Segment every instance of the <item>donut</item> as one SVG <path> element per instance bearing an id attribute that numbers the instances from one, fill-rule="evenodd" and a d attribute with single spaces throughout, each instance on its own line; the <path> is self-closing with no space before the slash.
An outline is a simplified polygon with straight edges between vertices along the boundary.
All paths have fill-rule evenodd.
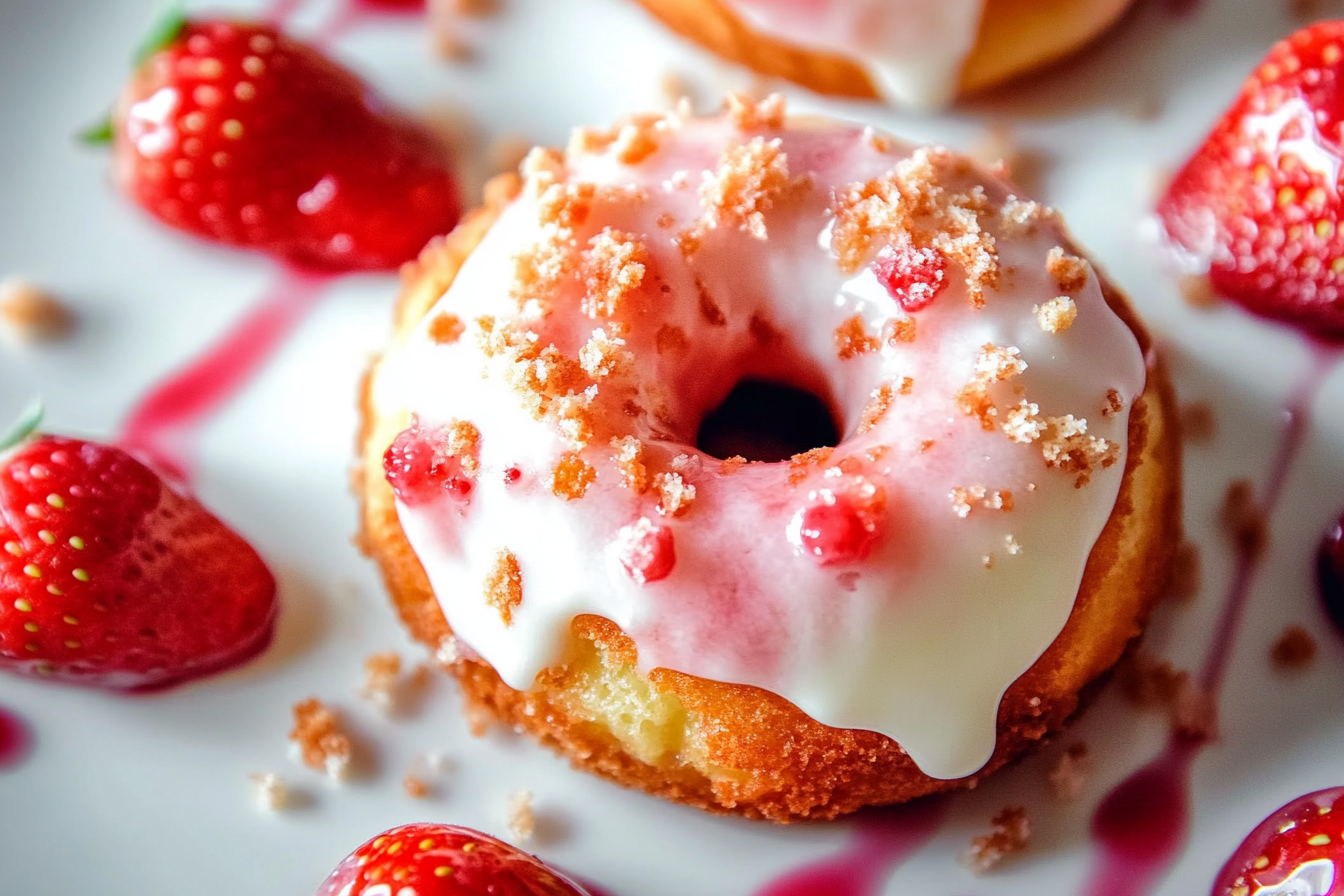
<path id="1" fill-rule="evenodd" d="M 637 0 L 646 10 L 676 32 L 724 58 L 744 65 L 762 75 L 783 78 L 820 93 L 860 98 L 882 98 L 905 106 L 936 107 L 1041 67 L 1074 52 L 1108 29 L 1132 6 L 1133 0 L 918 0 Z"/>
<path id="2" fill-rule="evenodd" d="M 781 821 L 816 819 L 973 784 L 1060 729 L 1143 627 L 1179 542 L 1179 454 L 1170 384 L 1127 299 L 1075 250 L 1054 210 L 1017 196 L 1000 176 L 944 148 L 910 146 L 866 127 L 787 114 L 779 96 L 758 104 L 732 96 L 722 116 L 638 115 L 612 128 L 577 130 L 566 150 L 534 149 L 519 172 L 493 181 L 483 206 L 406 268 L 391 341 L 364 378 L 360 476 L 364 547 L 380 566 L 400 618 L 462 684 L 475 720 L 501 720 L 613 781 L 707 809 Z M 788 430 L 818 407 L 830 426 Z"/>

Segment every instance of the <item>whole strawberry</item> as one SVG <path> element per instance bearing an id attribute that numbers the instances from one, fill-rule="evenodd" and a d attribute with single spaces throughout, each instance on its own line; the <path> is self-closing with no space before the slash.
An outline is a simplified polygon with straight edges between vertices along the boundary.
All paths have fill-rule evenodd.
<path id="1" fill-rule="evenodd" d="M 496 839 L 467 828 L 451 825 L 419 823 L 396 827 L 379 835 L 352 852 L 320 887 L 316 896 L 376 896 L 380 894 L 412 892 L 420 896 L 586 896 L 586 892 L 535 858 Z"/>
<path id="2" fill-rule="evenodd" d="M 450 231 L 459 217 L 460 199 L 445 146 L 424 127 L 387 105 L 353 73 L 267 25 L 215 20 L 177 20 L 163 29 L 122 94 L 112 121 L 115 179 L 128 196 L 165 223 L 207 239 L 257 249 L 302 266 L 335 272 L 365 269 L 392 269 L 414 257 L 432 237 Z"/>
<path id="3" fill-rule="evenodd" d="M 171 490 L 150 469 L 118 448 L 59 436 L 28 435 L 7 449 L 0 449 L 0 669 L 109 688 L 136 690 L 158 688 L 249 659 L 268 644 L 276 616 L 275 581 L 255 550 L 195 501 Z"/>
<path id="4" fill-rule="evenodd" d="M 1248 837 L 1223 867 L 1216 879 L 1211 896 L 1243 896 L 1247 894 L 1290 896 L 1341 896 L 1344 892 L 1344 846 L 1339 837 L 1341 815 L 1344 811 L 1344 788 L 1335 787 L 1301 797 L 1282 807 L 1263 821 Z"/>
<path id="5" fill-rule="evenodd" d="M 1240 95 L 1192 159 L 1174 178 L 1157 209 L 1168 239 L 1199 270 L 1207 269 L 1215 290 L 1258 314 L 1291 322 L 1324 339 L 1344 339 L 1344 233 L 1340 226 L 1344 201 L 1339 194 L 1344 155 L 1344 22 L 1327 20 L 1303 30 L 1276 45 L 1244 85 Z"/>

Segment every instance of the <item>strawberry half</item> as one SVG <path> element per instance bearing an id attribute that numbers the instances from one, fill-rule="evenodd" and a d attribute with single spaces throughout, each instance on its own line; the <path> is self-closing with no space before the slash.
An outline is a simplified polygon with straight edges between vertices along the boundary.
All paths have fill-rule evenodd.
<path id="1" fill-rule="evenodd" d="M 1341 175 L 1344 171 L 1344 21 L 1327 21 L 1308 27 L 1276 45 L 1244 85 L 1240 95 L 1196 153 L 1173 180 L 1156 210 L 1169 240 L 1198 272 L 1207 270 L 1216 291 L 1260 315 L 1287 321 L 1328 340 L 1344 339 L 1344 233 L 1341 229 Z"/>
<path id="2" fill-rule="evenodd" d="M 275 581 L 255 550 L 194 500 L 170 490 L 153 471 L 120 449 L 75 439 L 39 434 L 0 454 L 0 669 L 108 688 L 138 690 L 162 687 L 236 664 L 259 652 L 269 642 L 276 614 Z"/>
<path id="3" fill-rule="evenodd" d="M 419 896 L 587 896 L 586 891 L 555 872 L 538 859 L 492 837 L 464 827 L 443 824 L 419 823 L 392 828 L 364 844 L 344 859 L 317 891 L 317 896 L 377 896 L 381 894 L 413 892 Z"/>
<path id="4" fill-rule="evenodd" d="M 1290 802 L 1265 819 L 1242 844 L 1219 872 L 1211 896 L 1342 896 L 1344 892 L 1344 844 L 1339 835 L 1344 819 L 1344 788 L 1332 788 L 1313 793 Z"/>
<path id="5" fill-rule="evenodd" d="M 214 241 L 260 250 L 298 265 L 335 272 L 365 269 L 392 269 L 415 256 L 431 238 L 452 229 L 460 214 L 460 200 L 447 149 L 428 129 L 386 104 L 360 78 L 315 50 L 266 25 L 216 20 L 179 20 L 165 28 L 123 92 L 113 117 L 114 173 L 121 190 L 166 224 Z"/>

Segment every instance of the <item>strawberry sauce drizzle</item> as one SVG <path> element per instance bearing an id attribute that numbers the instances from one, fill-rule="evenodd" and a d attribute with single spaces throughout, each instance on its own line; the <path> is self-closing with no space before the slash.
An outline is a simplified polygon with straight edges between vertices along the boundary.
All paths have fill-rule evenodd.
<path id="1" fill-rule="evenodd" d="M 211 348 L 154 388 L 131 409 L 122 426 L 118 446 L 149 458 L 161 472 L 188 484 L 193 480 L 201 426 L 249 383 L 318 302 L 333 277 L 285 267 L 265 296 Z"/>
<path id="2" fill-rule="evenodd" d="M 931 839 L 945 818 L 948 801 L 943 797 L 933 797 L 892 808 L 865 812 L 854 819 L 849 842 L 838 854 L 786 873 L 766 884 L 753 896 L 878 896 L 886 882 L 898 867 Z"/>
<path id="3" fill-rule="evenodd" d="M 30 753 L 33 740 L 31 733 L 26 723 L 11 711 L 0 706 L 0 772 L 14 768 L 21 764 Z"/>
<path id="4" fill-rule="evenodd" d="M 1143 896 L 1152 892 L 1184 849 L 1189 830 L 1190 774 L 1196 757 L 1208 741 L 1174 733 L 1162 752 L 1115 787 L 1102 801 L 1092 819 L 1091 835 L 1099 853 L 1081 890 L 1085 896 Z M 1284 428 L 1261 495 L 1260 512 L 1269 520 L 1277 506 L 1285 481 L 1305 437 L 1310 407 L 1326 374 L 1344 354 L 1340 347 L 1311 342 L 1312 364 L 1290 394 L 1284 413 Z M 1250 545 L 1238 544 L 1234 576 L 1197 682 L 1204 693 L 1216 700 L 1227 672 L 1252 585 L 1263 555 Z"/>

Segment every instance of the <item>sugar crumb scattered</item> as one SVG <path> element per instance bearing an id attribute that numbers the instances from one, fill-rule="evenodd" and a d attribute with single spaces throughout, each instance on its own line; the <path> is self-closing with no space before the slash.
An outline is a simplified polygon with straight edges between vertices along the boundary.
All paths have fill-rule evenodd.
<path id="1" fill-rule="evenodd" d="M 1230 535 L 1239 549 L 1255 557 L 1262 552 L 1268 541 L 1268 525 L 1263 510 L 1255 496 L 1254 488 L 1248 479 L 1238 479 L 1229 483 L 1219 513 L 1219 520 L 1225 532 Z"/>
<path id="2" fill-rule="evenodd" d="M 697 491 L 695 486 L 686 482 L 680 473 L 674 472 L 658 473 L 654 478 L 654 485 L 660 496 L 657 508 L 660 513 L 667 516 L 680 516 L 686 513 L 695 499 Z"/>
<path id="3" fill-rule="evenodd" d="M 536 819 L 533 807 L 533 793 L 529 791 L 519 791 L 510 795 L 508 802 L 506 823 L 512 839 L 517 843 L 524 843 L 531 839 L 536 830 Z"/>
<path id="4" fill-rule="evenodd" d="M 403 777 L 402 784 L 404 793 L 410 798 L 419 800 L 427 798 L 431 794 L 431 789 L 429 785 L 423 778 L 412 772 L 407 774 Z"/>
<path id="5" fill-rule="evenodd" d="M 294 743 L 304 764 L 313 769 L 324 772 L 334 781 L 344 781 L 348 775 L 353 753 L 352 743 L 344 729 L 339 715 L 316 698 L 310 698 L 295 704 L 292 708 L 295 724 L 288 737 Z"/>
<path id="6" fill-rule="evenodd" d="M 74 318 L 68 310 L 55 296 L 26 280 L 19 278 L 9 278 L 0 283 L 0 329 L 18 343 L 39 343 L 56 341 L 68 335 L 74 328 Z"/>
<path id="7" fill-rule="evenodd" d="M 1047 255 L 1047 271 L 1055 280 L 1060 289 L 1066 292 L 1072 292 L 1082 288 L 1087 282 L 1090 266 L 1086 260 L 1068 253 L 1061 246 L 1055 246 Z"/>
<path id="8" fill-rule="evenodd" d="M 252 784 L 254 802 L 259 810 L 271 812 L 282 811 L 289 806 L 289 791 L 285 782 L 275 774 L 268 773 L 254 773 L 248 776 Z"/>
<path id="9" fill-rule="evenodd" d="M 523 582 L 520 564 L 516 556 L 506 548 L 497 551 L 495 560 L 485 580 L 484 591 L 486 602 L 498 612 L 506 628 L 512 625 L 514 612 L 523 602 Z"/>
<path id="10" fill-rule="evenodd" d="M 1030 822 L 1024 807 L 1006 807 L 991 819 L 992 833 L 974 838 L 964 857 L 966 863 L 975 874 L 984 874 L 996 867 L 1009 856 L 1020 853 L 1026 849 L 1030 838 Z"/>
<path id="11" fill-rule="evenodd" d="M 1289 625 L 1282 632 L 1271 647 L 1271 659 L 1274 666 L 1282 670 L 1298 670 L 1309 666 L 1315 658 L 1317 647 L 1316 641 L 1306 629 L 1299 625 Z"/>
<path id="12" fill-rule="evenodd" d="M 1205 444 L 1213 440 L 1216 434 L 1216 418 L 1212 406 L 1201 400 L 1182 404 L 1179 409 L 1180 431 L 1184 444 Z"/>
<path id="13" fill-rule="evenodd" d="M 1059 296 L 1048 301 L 1041 305 L 1033 305 L 1033 312 L 1036 316 L 1040 328 L 1047 333 L 1056 334 L 1066 331 L 1071 327 L 1077 316 L 1077 306 L 1069 296 Z"/>

